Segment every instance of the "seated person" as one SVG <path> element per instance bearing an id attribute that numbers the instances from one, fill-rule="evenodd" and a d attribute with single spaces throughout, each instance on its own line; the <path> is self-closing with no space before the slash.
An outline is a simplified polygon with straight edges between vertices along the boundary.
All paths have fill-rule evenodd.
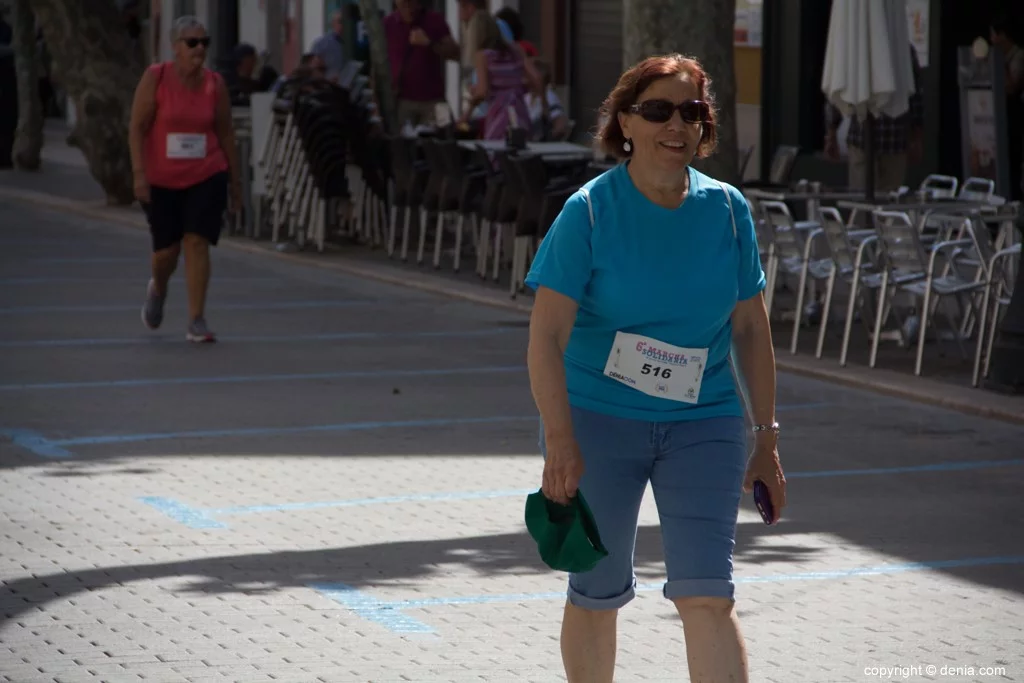
<path id="1" fill-rule="evenodd" d="M 479 105 L 486 104 L 487 108 L 483 118 L 480 137 L 484 139 L 504 139 L 510 126 L 530 130 L 529 114 L 525 101 L 525 93 L 532 87 L 540 87 L 540 75 L 516 43 L 506 38 L 507 26 L 501 28 L 493 16 L 485 15 L 478 38 L 479 42 L 475 55 L 475 80 L 470 89 L 471 97 L 458 126 L 464 130 L 470 127 L 471 118 Z"/>
<path id="2" fill-rule="evenodd" d="M 533 89 L 527 93 L 525 98 L 530 117 L 532 136 L 534 140 L 563 140 L 568 133 L 568 117 L 561 102 L 553 87 L 550 67 L 544 60 L 535 59 L 534 64 L 541 77 L 541 88 Z"/>
<path id="3" fill-rule="evenodd" d="M 248 98 L 252 93 L 261 91 L 260 83 L 254 76 L 257 59 L 257 51 L 253 46 L 245 43 L 241 43 L 236 46 L 228 63 L 222 74 L 233 104 L 237 106 L 246 106 Z"/>
<path id="4" fill-rule="evenodd" d="M 469 128 L 474 131 L 479 131 L 482 127 L 487 114 L 488 104 L 485 100 L 472 109 L 468 122 Z M 484 35 L 489 29 L 491 23 L 483 12 L 473 16 L 477 23 L 477 29 L 471 36 L 477 40 L 477 44 L 471 51 L 474 56 L 482 41 L 487 41 Z M 465 109 L 473 99 L 473 91 L 477 84 L 478 76 L 474 60 L 472 68 L 464 94 L 463 103 Z M 498 15 L 494 15 L 494 21 L 505 41 L 511 44 L 515 43 L 513 31 L 509 24 Z"/>
<path id="5" fill-rule="evenodd" d="M 271 86 L 270 91 L 276 94 L 279 93 L 283 85 L 290 81 L 302 80 L 307 81 L 317 81 L 326 77 L 326 65 L 322 58 L 318 55 L 313 53 L 305 53 L 302 56 L 298 65 L 289 76 L 282 76 Z"/>

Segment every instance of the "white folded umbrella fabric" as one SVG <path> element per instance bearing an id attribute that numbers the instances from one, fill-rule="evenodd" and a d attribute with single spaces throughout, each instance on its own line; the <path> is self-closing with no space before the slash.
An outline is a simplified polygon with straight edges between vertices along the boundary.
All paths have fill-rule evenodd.
<path id="1" fill-rule="evenodd" d="M 868 114 L 897 117 L 908 111 L 910 95 L 914 92 L 914 78 L 905 0 L 833 0 L 821 87 L 828 101 L 846 115 L 856 114 L 863 121 Z"/>

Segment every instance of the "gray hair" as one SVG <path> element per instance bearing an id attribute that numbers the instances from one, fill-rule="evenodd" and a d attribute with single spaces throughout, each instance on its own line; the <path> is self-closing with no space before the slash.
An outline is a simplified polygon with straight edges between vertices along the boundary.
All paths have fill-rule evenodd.
<path id="1" fill-rule="evenodd" d="M 184 32 L 194 29 L 202 29 L 205 33 L 206 27 L 198 17 L 189 15 L 178 17 L 173 23 L 170 30 L 170 39 L 172 43 L 178 40 Z"/>

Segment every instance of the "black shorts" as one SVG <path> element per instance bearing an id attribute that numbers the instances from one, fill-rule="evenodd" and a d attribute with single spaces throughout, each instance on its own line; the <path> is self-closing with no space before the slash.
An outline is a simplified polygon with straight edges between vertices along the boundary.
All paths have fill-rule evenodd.
<path id="1" fill-rule="evenodd" d="M 150 187 L 150 202 L 143 205 L 150 227 L 153 250 L 158 251 L 171 247 L 181 242 L 186 232 L 203 236 L 212 246 L 217 244 L 222 228 L 227 202 L 229 176 L 228 172 L 220 172 L 201 182 L 183 189 L 173 189 L 155 186 Z"/>

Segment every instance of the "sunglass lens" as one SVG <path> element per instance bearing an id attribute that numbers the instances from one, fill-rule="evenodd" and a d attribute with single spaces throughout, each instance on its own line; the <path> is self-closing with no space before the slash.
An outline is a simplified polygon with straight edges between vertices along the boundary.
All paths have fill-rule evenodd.
<path id="1" fill-rule="evenodd" d="M 684 103 L 680 107 L 680 112 L 683 120 L 689 123 L 701 123 L 706 120 L 708 112 L 708 108 L 705 102 L 699 101 L 689 101 Z"/>
<path id="2" fill-rule="evenodd" d="M 188 38 L 184 40 L 185 44 L 190 48 L 194 48 L 201 44 L 205 49 L 209 44 L 210 40 L 207 36 L 207 38 Z"/>
<path id="3" fill-rule="evenodd" d="M 700 102 L 692 100 L 679 104 L 679 114 L 686 123 L 698 123 L 704 120 L 700 116 Z"/>
<path id="4" fill-rule="evenodd" d="M 671 118 L 673 111 L 673 107 L 672 103 L 664 100 L 650 100 L 641 104 L 641 114 L 644 119 L 650 122 L 657 123 L 663 123 L 667 121 Z"/>

